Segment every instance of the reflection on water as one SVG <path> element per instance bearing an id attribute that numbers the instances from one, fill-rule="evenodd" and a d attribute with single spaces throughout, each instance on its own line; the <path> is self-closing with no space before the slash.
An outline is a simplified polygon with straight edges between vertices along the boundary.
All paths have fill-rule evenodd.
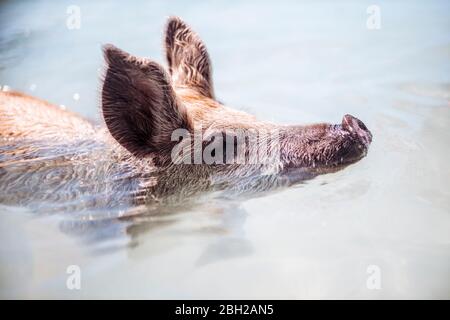
<path id="1" fill-rule="evenodd" d="M 139 184 L 132 172 L 106 159 L 101 145 L 57 146 L 59 157 L 43 160 L 37 153 L 26 162 L 9 164 L 7 173 L 0 167 L 0 179 L 4 179 L 0 195 L 0 280 L 2 297 L 211 298 L 449 298 L 450 235 L 450 171 L 448 165 L 450 133 L 450 60 L 449 5 L 445 0 L 423 3 L 419 1 L 381 2 L 382 28 L 377 31 L 368 31 L 365 26 L 367 2 L 347 1 L 339 4 L 323 1 L 290 2 L 280 6 L 268 1 L 241 4 L 218 1 L 213 4 L 155 1 L 126 4 L 79 2 L 82 13 L 81 30 L 70 31 L 65 27 L 66 9 L 71 3 L 43 1 L 0 2 L 0 84 L 61 104 L 90 118 L 98 120 L 97 107 L 98 69 L 102 66 L 100 44 L 110 42 L 130 52 L 162 61 L 160 42 L 165 16 L 172 14 L 180 15 L 199 32 L 208 46 L 214 66 L 216 92 L 226 104 L 252 113 L 263 119 L 284 123 L 335 122 L 348 112 L 362 119 L 372 131 L 374 138 L 368 157 L 340 172 L 316 178 L 305 184 L 271 193 L 237 199 L 231 194 L 210 193 L 187 201 L 129 205 L 129 194 Z M 82 269 L 82 291 L 71 291 L 66 288 L 66 267 L 75 264 Z M 379 265 L 382 278 L 382 290 L 369 290 L 366 285 L 369 265 Z M 85 183 L 76 178 L 82 173 L 94 178 L 111 170 L 122 173 L 103 184 Z M 2 144 L 1 156 L 14 160 L 6 144 Z M 36 171 L 32 178 L 20 174 L 24 168 Z M 45 191 L 55 185 L 59 186 L 52 195 Z M 94 154 L 96 162 L 85 162 Z"/>

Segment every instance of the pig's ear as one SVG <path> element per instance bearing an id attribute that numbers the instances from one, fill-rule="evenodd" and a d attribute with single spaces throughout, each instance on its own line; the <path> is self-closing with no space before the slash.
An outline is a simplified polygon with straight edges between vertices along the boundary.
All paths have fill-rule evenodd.
<path id="1" fill-rule="evenodd" d="M 170 83 L 170 79 L 161 66 L 152 61 L 135 57 L 111 45 L 105 45 L 104 50 L 104 55 L 107 65 L 102 91 L 102 113 L 107 126 L 111 134 L 118 142 L 135 156 L 142 157 L 154 152 L 170 152 L 171 144 L 171 135 L 174 130 L 180 128 L 189 129 L 185 107 L 178 101 Z"/>
<path id="2" fill-rule="evenodd" d="M 195 90 L 203 96 L 214 99 L 211 64 L 207 50 L 204 44 L 196 33 L 191 30 L 189 26 L 177 17 L 170 17 L 167 23 L 165 35 L 165 42 L 166 56 L 168 63 L 170 72 L 175 86 L 180 87 L 187 87 Z"/>

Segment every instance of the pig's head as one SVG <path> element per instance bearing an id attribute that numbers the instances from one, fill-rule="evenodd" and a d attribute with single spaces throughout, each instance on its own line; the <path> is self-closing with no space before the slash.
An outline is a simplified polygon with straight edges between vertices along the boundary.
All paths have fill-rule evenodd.
<path id="1" fill-rule="evenodd" d="M 217 135 L 226 138 L 229 134 L 229 130 L 262 130 L 266 133 L 273 132 L 277 135 L 277 139 L 260 139 L 253 143 L 247 138 L 240 142 L 247 147 L 246 156 L 251 157 L 249 150 L 261 149 L 262 142 L 268 143 L 270 150 L 278 149 L 278 156 L 272 159 L 280 172 L 299 170 L 315 175 L 336 170 L 359 160 L 366 155 L 372 139 L 371 133 L 361 121 L 351 115 L 345 115 L 339 124 L 318 124 L 302 126 L 284 126 L 258 121 L 251 115 L 228 108 L 215 99 L 212 81 L 211 63 L 205 46 L 198 36 L 184 22 L 177 18 L 170 18 L 166 27 L 165 40 L 168 73 L 160 65 L 152 60 L 135 57 L 111 45 L 105 45 L 104 53 L 107 66 L 102 91 L 102 106 L 103 116 L 110 133 L 124 148 L 137 158 L 152 157 L 161 165 L 171 166 L 173 162 L 173 149 L 180 142 L 173 138 L 173 131 L 181 129 L 193 134 L 199 126 L 202 133 L 208 136 Z M 231 149 L 236 152 L 239 142 L 233 139 Z M 210 165 L 223 171 L 226 166 L 215 164 Z M 230 147 L 224 148 L 224 159 L 230 151 Z M 199 147 L 205 148 L 204 140 Z"/>

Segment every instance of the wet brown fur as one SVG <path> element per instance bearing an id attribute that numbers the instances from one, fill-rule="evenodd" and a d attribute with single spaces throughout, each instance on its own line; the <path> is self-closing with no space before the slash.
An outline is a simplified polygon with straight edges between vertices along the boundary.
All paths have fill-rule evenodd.
<path id="1" fill-rule="evenodd" d="M 91 123 L 72 112 L 64 110 L 46 101 L 26 95 L 22 93 L 11 91 L 0 91 L 0 138 L 16 138 L 41 139 L 72 140 L 84 136 L 91 136 L 95 133 L 95 129 Z"/>

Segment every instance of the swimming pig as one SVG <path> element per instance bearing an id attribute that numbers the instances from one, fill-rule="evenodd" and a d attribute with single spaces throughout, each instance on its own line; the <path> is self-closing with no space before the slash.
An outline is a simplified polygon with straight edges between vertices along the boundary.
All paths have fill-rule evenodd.
<path id="1" fill-rule="evenodd" d="M 2 188 L 0 202 L 18 201 L 27 202 L 36 199 L 54 201 L 84 198 L 85 202 L 118 204 L 130 201 L 155 201 L 172 196 L 183 198 L 205 191 L 233 190 L 239 193 L 266 190 L 282 185 L 287 185 L 325 173 L 335 171 L 359 160 L 366 155 L 372 139 L 371 133 L 361 121 L 350 115 L 345 115 L 339 124 L 279 125 L 258 120 L 252 115 L 226 107 L 215 98 L 210 59 L 203 41 L 181 20 L 175 17 L 169 19 L 165 33 L 165 46 L 168 71 L 152 60 L 133 56 L 111 45 L 103 47 L 106 64 L 101 95 L 102 114 L 106 126 L 96 126 L 74 114 L 37 99 L 16 92 L 1 92 L 0 97 L 0 181 Z"/>

